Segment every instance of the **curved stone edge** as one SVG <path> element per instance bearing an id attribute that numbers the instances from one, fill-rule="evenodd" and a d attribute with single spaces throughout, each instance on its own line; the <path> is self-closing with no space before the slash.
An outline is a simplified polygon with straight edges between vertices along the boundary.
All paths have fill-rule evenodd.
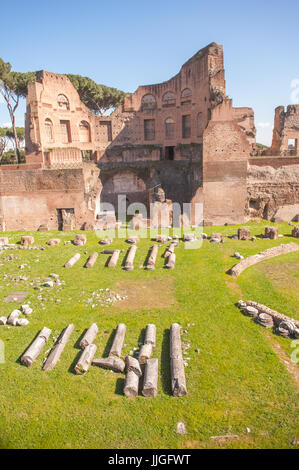
<path id="1" fill-rule="evenodd" d="M 246 301 L 244 303 L 246 306 L 250 306 L 256 308 L 259 312 L 259 314 L 264 313 L 268 314 L 269 315 L 273 318 L 274 323 L 276 327 L 283 321 L 290 321 L 294 324 L 296 328 L 299 328 L 299 321 L 278 312 L 264 305 L 254 301 Z M 244 308 L 240 306 L 239 308 Z"/>
<path id="2" fill-rule="evenodd" d="M 261 252 L 255 255 L 250 256 L 244 259 L 231 268 L 228 272 L 232 277 L 238 277 L 244 270 L 253 265 L 260 262 L 270 258 L 297 251 L 299 250 L 299 244 L 291 242 L 291 243 L 279 245 L 279 246 L 272 247 Z"/>

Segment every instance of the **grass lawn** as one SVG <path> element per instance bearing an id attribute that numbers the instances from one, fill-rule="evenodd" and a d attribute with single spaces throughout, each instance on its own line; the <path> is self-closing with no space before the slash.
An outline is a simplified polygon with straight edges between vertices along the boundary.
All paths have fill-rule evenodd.
<path id="1" fill-rule="evenodd" d="M 280 223 L 279 230 L 285 237 L 274 241 L 259 240 L 255 242 L 226 239 L 226 243 L 217 245 L 205 240 L 201 249 L 186 250 L 182 242 L 176 250 L 177 261 L 175 269 L 170 271 L 163 268 L 165 247 L 160 247 L 155 271 L 140 269 L 153 242 L 149 239 L 141 240 L 136 254 L 134 271 L 126 272 L 120 266 L 129 245 L 123 240 L 116 240 L 109 248 L 125 249 L 118 267 L 109 270 L 105 265 L 109 256 L 100 254 L 94 267 L 88 270 L 83 267 L 88 255 L 103 248 L 94 232 L 86 232 L 87 244 L 81 248 L 71 244 L 47 247 L 45 242 L 53 236 L 72 241 L 75 233 L 61 232 L 34 232 L 35 245 L 46 247 L 45 251 L 35 250 L 5 251 L 0 257 L 1 315 L 8 315 L 20 302 L 5 303 L 3 299 L 13 291 L 28 291 L 29 295 L 23 303 L 30 301 L 34 311 L 27 327 L 0 326 L 0 339 L 5 343 L 5 363 L 0 364 L 0 447 L 5 448 L 228 448 L 289 448 L 293 439 L 299 441 L 298 410 L 298 384 L 276 351 L 280 350 L 289 357 L 292 351 L 291 340 L 278 337 L 241 314 L 235 304 L 240 298 L 258 301 L 292 317 L 299 318 L 298 302 L 299 298 L 299 252 L 278 257 L 248 268 L 236 281 L 225 272 L 238 261 L 230 256 L 237 250 L 245 257 L 277 244 L 299 241 L 290 237 L 291 227 Z M 73 368 L 80 355 L 78 340 L 93 321 L 100 328 L 95 343 L 98 347 L 96 358 L 107 354 L 117 324 L 122 321 L 128 326 L 122 355 L 127 354 L 142 341 L 146 324 L 155 323 L 157 327 L 157 347 L 154 356 L 159 358 L 159 395 L 153 399 L 138 396 L 134 401 L 123 396 L 124 375 L 92 367 L 85 376 L 75 376 Z M 175 399 L 171 394 L 169 364 L 169 326 L 178 321 L 186 331 L 181 339 L 190 343 L 186 373 L 188 396 Z M 74 323 L 75 329 L 58 364 L 53 371 L 41 371 L 42 361 L 57 335 L 68 323 Z M 30 368 L 21 365 L 19 358 L 43 325 L 52 328 L 52 335 L 41 355 Z M 126 298 L 111 305 L 98 304 L 91 293 L 108 288 Z M 34 289 L 37 278 L 44 279 L 51 273 L 59 274 L 65 285 L 39 291 Z M 237 226 L 204 228 L 205 233 L 236 234 Z M 62 266 L 76 252 L 81 252 L 81 259 L 72 269 L 66 269 Z M 246 225 L 251 227 L 252 235 L 263 234 L 265 223 L 252 222 Z M 175 432 L 178 421 L 186 423 L 187 434 L 181 436 Z M 212 440 L 211 436 L 237 434 L 238 438 L 221 441 Z M 13 242 L 20 241 L 21 233 L 3 233 Z M 29 278 L 19 281 L 19 275 Z M 17 258 L 9 261 L 10 254 Z"/>

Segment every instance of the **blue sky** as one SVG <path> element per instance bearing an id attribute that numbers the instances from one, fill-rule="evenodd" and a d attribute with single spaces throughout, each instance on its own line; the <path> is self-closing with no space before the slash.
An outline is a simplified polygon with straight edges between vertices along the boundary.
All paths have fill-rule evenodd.
<path id="1" fill-rule="evenodd" d="M 232 0 L 163 0 L 157 1 L 113 0 L 53 0 L 49 2 L 38 0 L 16 0 L 1 4 L 0 57 L 12 64 L 14 70 L 24 71 L 46 70 L 59 73 L 73 73 L 89 76 L 97 82 L 116 87 L 126 91 L 134 91 L 138 85 L 156 83 L 166 80 L 178 72 L 181 65 L 198 50 L 213 41 L 223 44 L 225 61 L 227 92 L 236 106 L 250 106 L 254 108 L 259 142 L 270 144 L 275 106 L 299 102 L 299 0 L 253 0 L 249 2 Z M 0 102 L 0 125 L 8 124 L 9 120 L 5 105 Z M 17 123 L 23 126 L 24 104 L 17 113 Z"/>

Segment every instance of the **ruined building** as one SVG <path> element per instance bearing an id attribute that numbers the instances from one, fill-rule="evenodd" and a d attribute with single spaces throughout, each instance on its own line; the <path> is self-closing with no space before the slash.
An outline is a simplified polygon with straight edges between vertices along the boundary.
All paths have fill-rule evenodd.
<path id="1" fill-rule="evenodd" d="M 141 86 L 131 95 L 109 116 L 96 116 L 82 103 L 76 90 L 66 76 L 42 71 L 37 75 L 37 81 L 29 84 L 25 124 L 26 130 L 26 164 L 0 166 L 1 189 L 0 202 L 0 219 L 3 230 L 36 229 L 43 223 L 50 229 L 91 227 L 96 225 L 104 203 L 113 204 L 117 212 L 117 197 L 124 194 L 127 204 L 142 202 L 147 206 L 156 199 L 157 188 L 162 188 L 168 201 L 179 204 L 190 203 L 203 203 L 203 211 L 200 220 L 194 211 L 189 215 L 193 224 L 241 223 L 251 217 L 275 217 L 280 210 L 292 218 L 297 214 L 299 160 L 296 156 L 298 132 L 298 107 L 288 107 L 287 112 L 281 107 L 276 110 L 272 151 L 279 157 L 256 157 L 254 113 L 251 108 L 234 108 L 231 100 L 226 94 L 222 46 L 213 43 L 198 52 L 183 65 L 176 76 L 160 84 Z M 294 145 L 290 150 L 290 138 Z"/>

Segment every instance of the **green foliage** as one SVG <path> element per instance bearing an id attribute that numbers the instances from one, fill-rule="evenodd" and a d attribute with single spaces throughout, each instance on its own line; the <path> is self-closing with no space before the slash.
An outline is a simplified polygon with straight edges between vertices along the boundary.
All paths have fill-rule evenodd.
<path id="1" fill-rule="evenodd" d="M 70 80 L 77 91 L 79 95 L 82 102 L 92 111 L 96 114 L 103 114 L 110 109 L 117 107 L 121 103 L 124 98 L 126 94 L 124 92 L 112 87 L 108 87 L 104 85 L 97 84 L 90 78 L 79 75 L 67 74 L 67 76 Z"/>
<path id="2" fill-rule="evenodd" d="M 271 282 L 265 280 L 256 267 L 249 268 L 236 281 L 225 272 L 237 262 L 232 253 L 237 251 L 246 256 L 280 244 L 281 240 L 242 241 L 227 239 L 226 243 L 217 246 L 204 239 L 202 249 L 185 249 L 183 242 L 176 249 L 176 268 L 171 272 L 164 269 L 164 247 L 160 247 L 155 271 L 150 272 L 136 267 L 144 262 L 152 243 L 151 239 L 141 239 L 136 255 L 134 271 L 124 272 L 120 265 L 129 247 L 123 239 L 116 239 L 111 247 L 125 250 L 116 269 L 106 268 L 107 256 L 101 254 L 92 270 L 83 267 L 88 255 L 101 249 L 95 232 L 86 232 L 87 242 L 84 248 L 62 243 L 75 237 L 73 232 L 28 232 L 34 236 L 37 244 L 46 250 L 20 250 L 13 252 L 17 259 L 5 262 L 8 252 L 2 253 L 0 262 L 1 298 L 17 290 L 30 292 L 24 303 L 31 302 L 34 311 L 26 328 L 0 326 L 0 337 L 5 343 L 5 363 L 0 365 L 1 436 L 0 447 L 11 448 L 192 448 L 288 448 L 295 437 L 298 441 L 298 392 L 284 364 L 273 350 L 262 327 L 241 314 L 235 303 L 241 298 L 266 302 L 274 309 L 292 313 L 296 307 L 294 299 L 279 296 Z M 85 376 L 75 376 L 73 368 L 81 353 L 77 340 L 92 322 L 98 323 L 99 332 L 95 340 L 98 357 L 107 356 L 116 323 L 123 322 L 128 326 L 122 354 L 127 355 L 143 338 L 145 325 L 150 322 L 157 324 L 157 347 L 153 355 L 159 359 L 159 394 L 153 399 L 138 398 L 130 400 L 123 396 L 124 375 L 92 367 Z M 178 321 L 187 332 L 182 334 L 182 340 L 190 343 L 188 366 L 185 370 L 189 395 L 179 399 L 171 396 L 169 365 L 169 326 Z M 139 282 L 134 298 L 139 300 L 139 307 L 114 305 L 92 307 L 84 301 L 100 288 L 119 292 L 119 282 L 126 286 Z M 47 372 L 42 371 L 42 362 L 61 330 L 71 322 L 75 324 L 75 330 L 54 370 Z M 149 308 L 142 305 L 142 296 L 148 295 L 152 280 L 173 285 L 173 303 L 167 307 Z M 52 328 L 51 338 L 35 363 L 29 368 L 22 366 L 18 360 L 42 326 Z M 34 290 L 33 278 L 45 279 L 51 273 L 57 273 L 66 284 L 60 289 Z M 216 231 L 225 234 L 235 234 L 238 227 L 205 227 L 206 234 Z M 298 264 L 298 252 L 276 258 L 276 263 Z M 63 268 L 64 263 L 76 252 L 81 253 L 81 260 L 70 270 Z M 268 335 L 290 353 L 290 340 L 277 337 L 269 330 Z M 6 303 L 1 300 L 1 315 L 8 315 L 19 303 Z M 253 235 L 263 234 L 265 223 L 248 223 Z M 219 443 L 210 436 L 236 434 L 238 438 Z M 289 242 L 291 227 L 282 223 L 278 229 L 285 235 L 284 242 Z M 187 435 L 180 435 L 175 432 L 178 421 L 186 422 Z M 46 242 L 50 237 L 58 237 L 62 240 L 59 246 L 47 247 Z M 18 243 L 21 233 L 3 233 L 14 243 Z M 29 280 L 15 281 L 21 264 L 26 265 L 22 273 Z M 100 237 L 111 236 L 106 232 L 101 232 Z M 167 297 L 161 287 L 161 298 Z"/>
<path id="3" fill-rule="evenodd" d="M 265 145 L 264 144 L 258 143 L 257 143 L 256 142 L 256 147 L 262 149 L 267 149 L 270 147 Z"/>
<path id="4" fill-rule="evenodd" d="M 29 72 L 25 73 L 17 72 L 11 70 L 11 64 L 8 62 L 5 63 L 0 57 L 0 79 L 5 88 L 6 88 L 20 97 L 25 97 L 27 93 L 28 83 L 36 79 L 36 72 Z"/>
<path id="5" fill-rule="evenodd" d="M 109 110 L 117 107 L 123 100 L 126 95 L 126 93 L 115 88 L 95 83 L 92 79 L 80 75 L 66 74 L 77 91 L 82 102 L 93 112 L 101 115 Z M 26 97 L 28 87 L 28 83 L 36 80 L 36 72 L 26 72 L 28 73 L 15 72 L 11 70 L 11 64 L 8 62 L 4 62 L 0 57 L 0 79 L 6 88 L 10 91 L 14 93 L 19 97 Z"/>

